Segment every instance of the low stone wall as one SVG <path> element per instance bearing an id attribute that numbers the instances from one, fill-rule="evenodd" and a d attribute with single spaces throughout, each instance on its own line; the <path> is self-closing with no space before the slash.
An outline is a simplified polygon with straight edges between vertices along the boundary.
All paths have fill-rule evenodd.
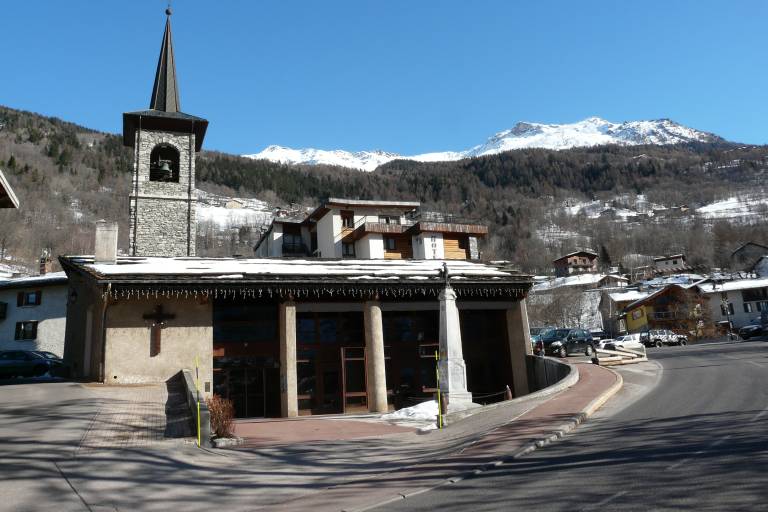
<path id="1" fill-rule="evenodd" d="M 576 369 L 573 366 L 553 358 L 534 356 L 527 356 L 526 362 L 529 386 L 531 394 L 538 391 L 553 385 L 561 381 L 567 377 Z"/>
<path id="2" fill-rule="evenodd" d="M 200 436 L 201 446 L 206 447 L 212 447 L 211 440 L 212 435 L 211 430 L 210 413 L 203 393 L 198 393 L 196 389 L 194 378 L 191 370 L 182 370 L 184 384 L 186 389 L 187 406 L 189 407 L 193 422 L 193 432 L 197 435 L 197 428 L 198 420 L 197 416 L 198 410 L 198 395 L 200 398 L 199 410 L 200 412 Z"/>
<path id="3" fill-rule="evenodd" d="M 534 356 L 527 356 L 526 361 L 530 393 L 526 395 L 484 406 L 471 408 L 466 410 L 444 415 L 444 424 L 447 425 L 476 414 L 513 405 L 558 393 L 576 384 L 579 379 L 579 372 L 577 367 L 554 358 Z"/>

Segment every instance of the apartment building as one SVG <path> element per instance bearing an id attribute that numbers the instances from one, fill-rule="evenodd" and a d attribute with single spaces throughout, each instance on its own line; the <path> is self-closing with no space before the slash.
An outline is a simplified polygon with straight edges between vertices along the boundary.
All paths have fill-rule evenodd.
<path id="1" fill-rule="evenodd" d="M 434 259 L 479 260 L 478 240 L 489 234 L 486 224 L 453 215 L 423 210 L 419 202 L 403 201 L 377 201 L 331 198 L 304 218 L 276 217 L 268 230 L 261 238 L 254 249 L 257 257 L 304 257 L 372 259 Z"/>

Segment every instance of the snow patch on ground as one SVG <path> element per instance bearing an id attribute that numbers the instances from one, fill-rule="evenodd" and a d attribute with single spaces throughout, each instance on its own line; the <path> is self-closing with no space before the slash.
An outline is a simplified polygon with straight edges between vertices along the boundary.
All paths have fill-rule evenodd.
<path id="1" fill-rule="evenodd" d="M 434 421 L 437 419 L 438 411 L 438 405 L 436 400 L 423 402 L 414 406 L 405 408 L 386 414 L 382 415 L 382 419 L 390 421 L 406 420 L 421 421 Z"/>
<path id="2" fill-rule="evenodd" d="M 763 216 L 768 214 L 768 198 L 762 194 L 756 195 L 750 195 L 752 194 L 739 197 L 735 196 L 722 200 L 711 203 L 697 209 L 696 213 L 701 216 L 708 219 L 733 219 L 754 217 L 758 215 Z"/>

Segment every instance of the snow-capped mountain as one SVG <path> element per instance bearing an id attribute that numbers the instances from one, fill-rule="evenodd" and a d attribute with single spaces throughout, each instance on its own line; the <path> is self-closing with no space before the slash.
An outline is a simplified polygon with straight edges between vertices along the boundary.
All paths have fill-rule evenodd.
<path id="1" fill-rule="evenodd" d="M 276 162 L 315 165 L 319 164 L 334 165 L 371 171 L 384 163 L 397 159 L 407 159 L 426 162 L 459 160 L 465 158 L 494 154 L 517 149 L 531 148 L 562 149 L 609 144 L 629 145 L 650 144 L 663 145 L 690 142 L 713 142 L 724 140 L 713 134 L 686 127 L 667 119 L 613 123 L 597 117 L 592 117 L 579 122 L 570 124 L 548 124 L 520 122 L 510 129 L 499 132 L 481 144 L 463 151 L 447 151 L 408 156 L 378 150 L 374 151 L 349 152 L 344 150 L 294 149 L 273 145 L 258 153 L 243 156 L 255 159 L 265 159 Z"/>

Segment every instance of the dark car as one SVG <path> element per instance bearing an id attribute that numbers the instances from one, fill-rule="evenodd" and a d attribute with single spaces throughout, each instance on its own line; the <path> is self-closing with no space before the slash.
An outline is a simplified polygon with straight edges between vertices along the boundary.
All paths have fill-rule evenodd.
<path id="1" fill-rule="evenodd" d="M 561 357 L 565 357 L 570 354 L 583 353 L 590 357 L 594 352 L 594 342 L 592 336 L 588 331 L 581 329 L 553 329 L 543 334 L 541 338 L 546 355 L 555 355 Z"/>
<path id="2" fill-rule="evenodd" d="M 752 324 L 740 328 L 738 332 L 739 335 L 742 339 L 747 340 L 751 338 L 762 336 L 768 334 L 768 326 L 760 324 Z"/>
<path id="3" fill-rule="evenodd" d="M 50 359 L 39 353 L 34 351 L 12 350 L 0 352 L 0 378 L 25 377 L 34 377 L 41 376 L 47 373 L 55 374 L 62 374 L 65 368 L 60 359 Z"/>

